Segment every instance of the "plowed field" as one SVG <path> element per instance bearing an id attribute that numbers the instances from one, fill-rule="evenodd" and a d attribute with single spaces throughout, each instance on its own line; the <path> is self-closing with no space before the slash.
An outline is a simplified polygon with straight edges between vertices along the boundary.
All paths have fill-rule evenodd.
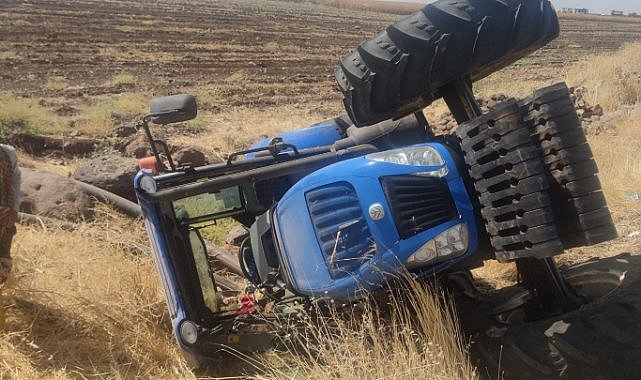
<path id="1" fill-rule="evenodd" d="M 403 16 L 333 8 L 313 4 L 266 1 L 121 1 L 73 0 L 29 1 L 5 0 L 0 3 L 0 90 L 11 90 L 30 96 L 60 95 L 70 98 L 122 92 L 123 88 L 110 82 L 114 76 L 124 73 L 133 74 L 139 86 L 154 94 L 193 90 L 211 89 L 216 97 L 215 106 L 267 106 L 280 104 L 333 102 L 340 100 L 333 81 L 333 69 L 340 57 L 356 47 L 358 43 Z M 562 19 L 562 35 L 555 42 L 508 70 L 511 76 L 533 76 L 527 71 L 536 66 L 536 79 L 558 76 L 558 69 L 586 55 L 619 48 L 623 43 L 641 38 L 641 23 L 580 19 Z M 64 80 L 66 88 L 46 88 L 45 84 L 52 78 Z"/>

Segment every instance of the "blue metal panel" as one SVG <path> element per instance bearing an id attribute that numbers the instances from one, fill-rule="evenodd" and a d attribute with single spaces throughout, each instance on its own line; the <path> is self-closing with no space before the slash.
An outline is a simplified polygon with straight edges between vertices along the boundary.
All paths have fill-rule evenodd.
<path id="1" fill-rule="evenodd" d="M 385 162 L 371 161 L 364 156 L 330 165 L 311 174 L 301 180 L 286 193 L 278 204 L 274 219 L 274 225 L 281 248 L 282 260 L 289 273 L 292 286 L 300 293 L 308 295 L 325 295 L 341 298 L 347 296 L 358 297 L 358 292 L 372 290 L 381 286 L 382 282 L 398 273 L 411 254 L 443 231 L 459 223 L 466 223 L 470 233 L 470 245 L 465 255 L 426 267 L 418 276 L 436 273 L 471 255 L 477 249 L 477 229 L 472 206 L 454 161 L 447 149 L 439 144 L 424 144 L 435 148 L 444 159 L 448 172 L 444 179 L 447 183 L 459 213 L 459 218 L 426 230 L 406 239 L 401 239 L 395 226 L 390 208 L 380 182 L 380 177 L 395 175 L 409 175 L 437 170 L 441 168 L 403 165 Z M 364 260 L 349 276 L 335 277 L 328 267 L 326 249 L 318 242 L 316 223 L 307 211 L 307 198 L 319 189 L 332 187 L 337 183 L 351 184 L 370 231 L 375 252 L 368 260 Z M 368 217 L 367 210 L 374 202 L 382 205 L 386 214 L 381 220 L 375 221 Z M 345 207 L 341 202 L 334 204 L 337 212 Z"/>
<path id="2" fill-rule="evenodd" d="M 160 218 L 155 204 L 149 202 L 141 197 L 137 197 L 141 208 L 145 224 L 150 241 L 155 265 L 159 275 L 172 322 L 173 331 L 179 346 L 192 361 L 199 361 L 190 348 L 183 343 L 178 333 L 180 323 L 186 319 L 186 315 L 177 280 L 169 258 L 170 253 L 164 238 L 167 234 L 161 230 Z M 134 188 L 138 191 L 140 188 L 140 181 L 143 176 L 146 175 L 143 171 L 139 171 L 134 179 Z"/>
<path id="3" fill-rule="evenodd" d="M 332 145 L 333 143 L 342 138 L 334 123 L 328 121 L 328 122 L 321 123 L 298 130 L 284 132 L 276 135 L 275 137 L 282 139 L 283 142 L 291 144 L 295 146 L 299 149 L 309 148 Z M 274 138 L 274 137 L 269 137 L 258 142 L 252 145 L 249 149 L 267 147 Z M 245 154 L 245 158 L 251 158 L 255 157 L 255 153 Z"/>

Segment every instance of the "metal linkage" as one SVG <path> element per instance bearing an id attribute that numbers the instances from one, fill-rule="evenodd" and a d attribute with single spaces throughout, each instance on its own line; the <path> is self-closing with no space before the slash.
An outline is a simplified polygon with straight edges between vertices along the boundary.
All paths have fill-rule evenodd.
<path id="1" fill-rule="evenodd" d="M 561 275 L 553 258 L 549 257 L 544 259 L 525 258 L 516 260 L 517 269 L 519 277 L 519 281 L 529 290 L 532 296 L 531 300 L 525 304 L 526 319 L 535 320 L 564 313 L 578 308 L 587 301 L 584 298 L 577 295 L 573 289 L 568 285 Z"/>
<path id="2" fill-rule="evenodd" d="M 481 108 L 473 94 L 472 89 L 472 81 L 468 78 L 462 78 L 447 85 L 440 89 L 443 98 L 458 124 L 474 119 L 482 114 Z"/>

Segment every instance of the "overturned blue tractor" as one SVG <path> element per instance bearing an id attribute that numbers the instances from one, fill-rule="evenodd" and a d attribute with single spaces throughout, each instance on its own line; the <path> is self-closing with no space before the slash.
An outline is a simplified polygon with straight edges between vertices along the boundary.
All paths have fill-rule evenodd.
<path id="1" fill-rule="evenodd" d="M 150 113 L 138 122 L 147 133 L 154 155 L 153 164 L 136 176 L 135 187 L 143 213 L 178 343 L 195 365 L 215 363 L 226 350 L 248 352 L 268 348 L 277 337 L 287 334 L 286 316 L 296 313 L 296 307 L 322 304 L 326 301 L 358 302 L 371 293 L 394 285 L 400 274 L 408 273 L 416 279 L 456 277 L 463 288 L 475 288 L 468 270 L 483 265 L 483 260 L 515 261 L 519 275 L 518 292 L 486 315 L 509 331 L 505 335 L 485 336 L 477 330 L 484 365 L 494 366 L 502 354 L 503 370 L 525 379 L 594 373 L 605 358 L 595 353 L 588 368 L 577 359 L 572 344 L 562 345 L 538 330 L 560 318 L 583 318 L 585 309 L 595 316 L 609 303 L 595 300 L 606 293 L 615 295 L 629 285 L 611 274 L 629 270 L 603 260 L 560 271 L 553 258 L 568 248 L 595 244 L 617 237 L 597 175 L 597 169 L 565 83 L 540 89 L 524 100 L 511 99 L 483 114 L 473 94 L 472 83 L 534 51 L 555 38 L 559 31 L 556 13 L 547 0 L 439 0 L 391 26 L 342 59 L 336 75 L 348 115 L 260 141 L 247 150 L 234 153 L 224 163 L 198 166 L 174 164 L 165 143 L 153 138 L 148 122 L 163 125 L 196 117 L 196 99 L 186 94 L 152 100 Z M 232 218 L 249 231 L 237 254 L 242 280 L 234 282 L 225 277 L 200 231 L 225 218 Z M 458 123 L 455 135 L 434 136 L 421 110 L 437 98 L 443 98 Z M 261 299 L 273 304 L 269 312 L 261 312 Z"/>

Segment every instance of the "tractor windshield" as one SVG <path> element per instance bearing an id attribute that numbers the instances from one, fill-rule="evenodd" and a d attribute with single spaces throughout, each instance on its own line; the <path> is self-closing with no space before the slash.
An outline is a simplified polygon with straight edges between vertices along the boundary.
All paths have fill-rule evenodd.
<path id="1" fill-rule="evenodd" d="M 214 192 L 205 193 L 173 201 L 172 204 L 177 220 L 183 223 L 187 222 L 189 223 L 204 220 L 216 219 L 233 215 L 244 211 L 244 203 L 239 187 L 231 187 Z"/>

